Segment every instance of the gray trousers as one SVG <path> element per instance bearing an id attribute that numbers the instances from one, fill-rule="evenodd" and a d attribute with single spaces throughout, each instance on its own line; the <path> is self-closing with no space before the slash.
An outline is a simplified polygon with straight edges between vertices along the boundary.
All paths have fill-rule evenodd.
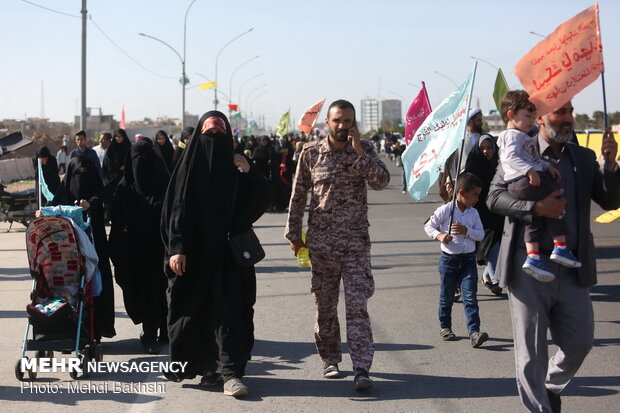
<path id="1" fill-rule="evenodd" d="M 522 403 L 531 412 L 552 412 L 546 390 L 559 394 L 574 376 L 592 347 L 594 335 L 594 324 L 593 311 L 588 288 L 578 284 L 576 270 L 566 268 L 551 262 L 549 264 L 557 279 L 550 283 L 542 283 L 521 271 L 521 264 L 525 258 L 525 250 L 519 249 L 514 256 L 513 275 L 508 291 L 514 338 L 517 386 Z M 560 348 L 550 360 L 548 355 L 547 334 L 549 329 L 553 342 Z"/>

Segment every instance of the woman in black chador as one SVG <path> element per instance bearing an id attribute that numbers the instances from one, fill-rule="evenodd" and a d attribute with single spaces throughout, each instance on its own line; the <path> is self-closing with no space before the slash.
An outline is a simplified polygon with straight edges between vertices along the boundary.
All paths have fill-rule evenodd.
<path id="1" fill-rule="evenodd" d="M 34 159 L 36 173 L 35 178 L 36 184 L 35 188 L 39 188 L 38 160 L 41 162 L 42 172 L 43 178 L 51 193 L 54 194 L 57 190 L 60 184 L 60 180 L 58 170 L 58 166 L 56 158 L 50 152 L 46 146 L 41 146 L 37 152 L 37 158 Z M 46 199 L 43 193 L 40 193 L 41 201 L 40 205 L 46 205 L 50 200 Z M 37 191 L 37 196 L 39 196 L 39 191 Z"/>
<path id="2" fill-rule="evenodd" d="M 141 341 L 147 353 L 157 353 L 158 329 L 160 343 L 167 341 L 167 330 L 166 323 L 167 309 L 166 296 L 167 280 L 163 271 L 164 249 L 159 232 L 162 206 L 169 176 L 163 161 L 154 153 L 154 145 L 150 139 L 144 137 L 132 146 L 124 171 L 124 176 L 119 183 L 112 202 L 112 225 L 110 237 L 110 253 L 115 269 L 115 279 L 123 291 L 124 304 L 128 315 L 135 324 L 142 324 Z"/>
<path id="3" fill-rule="evenodd" d="M 163 160 L 168 172 L 171 174 L 173 167 L 174 148 L 167 134 L 164 130 L 159 130 L 156 135 L 155 140 L 153 144 L 155 153 L 158 156 Z"/>
<path id="4" fill-rule="evenodd" d="M 162 236 L 166 250 L 165 268 L 169 278 L 168 298 L 169 302 L 168 328 L 171 360 L 189 362 L 183 374 L 167 374 L 168 378 L 175 381 L 202 375 L 201 385 L 215 385 L 223 380 L 225 394 L 237 397 L 247 394 L 247 388 L 239 379 L 244 375 L 246 364 L 250 358 L 254 340 L 253 329 L 253 307 L 256 296 L 256 278 L 254 266 L 244 267 L 237 264 L 230 249 L 228 238 L 247 231 L 264 212 L 271 199 L 271 192 L 264 176 L 240 154 L 233 154 L 233 140 L 230 125 L 225 115 L 217 111 L 210 111 L 202 116 L 194 134 L 171 178 L 165 199 L 161 222 Z"/>
<path id="5" fill-rule="evenodd" d="M 486 200 L 492 180 L 499 162 L 498 149 L 494 139 L 491 135 L 483 134 L 478 139 L 475 146 L 467 157 L 465 171 L 472 172 L 481 179 L 483 186 L 475 207 L 478 212 L 485 231 L 484 237 L 477 247 L 477 264 L 486 266 L 482 279 L 484 286 L 497 295 L 501 295 L 502 289 L 499 285 L 499 281 L 495 274 L 504 222 L 504 217 L 490 211 L 486 204 Z"/>
<path id="6" fill-rule="evenodd" d="M 104 187 L 103 198 L 106 207 L 105 220 L 110 221 L 109 207 L 111 204 L 114 193 L 118 184 L 123 176 L 126 160 L 131 147 L 131 143 L 124 129 L 120 128 L 114 131 L 113 138 L 104 158 L 102 168 L 102 175 Z"/>
<path id="7" fill-rule="evenodd" d="M 65 176 L 54 197 L 52 205 L 77 205 L 83 208 L 84 218 L 90 217 L 95 247 L 99 261 L 98 267 L 101 273 L 102 287 L 101 295 L 94 297 L 94 320 L 95 338 L 112 337 L 116 334 L 114 326 L 114 293 L 111 269 L 104 223 L 102 197 L 103 187 L 102 182 L 96 167 L 88 157 L 78 155 L 69 162 Z"/>

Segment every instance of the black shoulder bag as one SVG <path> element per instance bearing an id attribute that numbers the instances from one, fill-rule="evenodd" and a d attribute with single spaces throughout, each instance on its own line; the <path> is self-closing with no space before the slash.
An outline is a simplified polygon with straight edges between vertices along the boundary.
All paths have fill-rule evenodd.
<path id="1" fill-rule="evenodd" d="M 229 235 L 229 239 L 228 241 L 232 255 L 235 261 L 239 266 L 248 267 L 253 266 L 262 260 L 266 255 L 264 250 L 261 245 L 259 240 L 251 226 L 249 229 L 238 234 L 234 235 Z M 231 213 L 231 229 L 238 185 L 238 178 L 235 182 L 233 193 L 233 201 Z"/>

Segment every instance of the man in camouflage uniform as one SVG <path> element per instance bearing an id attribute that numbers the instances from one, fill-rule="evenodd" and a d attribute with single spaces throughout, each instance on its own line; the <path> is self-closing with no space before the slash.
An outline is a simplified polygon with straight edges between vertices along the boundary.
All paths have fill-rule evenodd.
<path id="1" fill-rule="evenodd" d="M 374 353 L 374 346 L 367 308 L 367 301 L 374 291 L 374 282 L 371 272 L 369 235 L 368 231 L 366 182 L 374 189 L 379 190 L 387 187 L 390 177 L 388 170 L 375 151 L 371 141 L 361 140 L 355 119 L 355 110 L 352 104 L 343 100 L 337 100 L 330 105 L 326 122 L 329 128 L 329 135 L 320 141 L 315 141 L 305 144 L 300 155 L 293 187 L 285 236 L 289 241 L 295 254 L 305 245 L 301 239 L 303 216 L 307 198 L 307 191 L 312 190 L 308 221 L 307 240 L 312 268 L 311 290 L 317 306 L 315 333 L 316 346 L 324 365 L 324 377 L 329 378 L 339 377 L 338 363 L 342 360 L 339 322 L 337 314 L 340 281 L 341 277 L 344 285 L 348 344 L 355 374 L 354 384 L 357 390 L 366 390 L 372 388 L 372 382 L 368 376 Z"/>

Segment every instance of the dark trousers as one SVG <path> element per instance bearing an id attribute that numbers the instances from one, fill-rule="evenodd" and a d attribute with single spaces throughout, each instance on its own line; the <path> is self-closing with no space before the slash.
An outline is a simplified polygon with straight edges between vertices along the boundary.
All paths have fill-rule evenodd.
<path id="1" fill-rule="evenodd" d="M 439 314 L 440 328 L 451 328 L 451 313 L 456 287 L 460 285 L 467 324 L 468 334 L 480 331 L 480 326 L 479 309 L 477 301 L 477 271 L 475 253 L 456 255 L 452 256 L 442 252 L 440 256 L 439 267 L 440 281 Z"/>
<path id="2" fill-rule="evenodd" d="M 532 201 L 538 201 L 543 199 L 559 187 L 551 175 L 545 172 L 539 172 L 541 183 L 537 187 L 530 185 L 528 176 L 508 184 L 508 192 L 514 197 L 518 199 Z M 555 219 L 540 217 L 534 217 L 532 223 L 525 225 L 524 230 L 524 238 L 526 243 L 541 243 L 543 235 L 546 234 L 555 237 L 566 234 L 565 220 L 561 219 Z"/>

